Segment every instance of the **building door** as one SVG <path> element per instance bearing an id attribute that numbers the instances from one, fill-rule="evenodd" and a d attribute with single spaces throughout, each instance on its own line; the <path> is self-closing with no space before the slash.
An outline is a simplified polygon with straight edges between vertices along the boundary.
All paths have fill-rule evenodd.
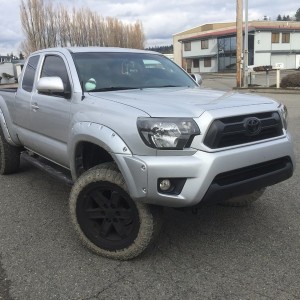
<path id="1" fill-rule="evenodd" d="M 300 69 L 300 55 L 298 55 L 300 54 L 296 55 L 296 63 L 295 66 L 296 64 L 296 69 Z"/>

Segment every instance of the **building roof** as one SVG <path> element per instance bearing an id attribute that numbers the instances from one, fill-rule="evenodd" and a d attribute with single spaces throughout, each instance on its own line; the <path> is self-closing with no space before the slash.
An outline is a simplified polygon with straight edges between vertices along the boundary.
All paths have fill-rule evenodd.
<path id="1" fill-rule="evenodd" d="M 13 59 L 12 58 L 11 56 L 1 56 L 0 54 L 0 61 L 5 61 L 9 62 Z"/>
<path id="2" fill-rule="evenodd" d="M 199 26 L 194 27 L 184 31 L 175 34 L 172 36 L 179 36 L 187 34 L 197 33 L 201 31 L 205 31 L 221 29 L 223 28 L 235 26 L 236 22 L 218 22 L 216 23 L 209 23 L 203 24 Z"/>
<path id="3" fill-rule="evenodd" d="M 234 22 L 229 23 L 215 23 L 219 25 L 224 25 L 223 27 L 214 29 L 206 30 L 205 29 L 214 27 L 212 23 L 208 25 L 212 25 L 209 27 L 206 26 L 209 24 L 202 25 L 193 29 L 196 34 L 194 35 L 189 35 L 194 32 L 187 31 L 177 34 L 177 37 L 181 35 L 184 37 L 177 41 L 189 41 L 201 39 L 206 38 L 222 36 L 235 35 L 236 33 L 236 26 Z M 271 31 L 275 32 L 279 31 L 288 32 L 300 31 L 300 22 L 294 22 L 278 21 L 274 22 L 270 21 L 251 21 L 248 28 L 249 32 L 258 31 Z M 188 37 L 183 36 L 189 33 Z M 199 31 L 195 31 L 196 28 Z"/>

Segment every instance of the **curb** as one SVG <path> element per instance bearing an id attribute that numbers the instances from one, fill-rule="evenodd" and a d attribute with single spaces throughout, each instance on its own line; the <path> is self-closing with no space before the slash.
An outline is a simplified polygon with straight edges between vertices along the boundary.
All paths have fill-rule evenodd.
<path id="1" fill-rule="evenodd" d="M 286 89 L 280 88 L 276 89 L 278 88 L 238 88 L 234 87 L 233 90 L 239 91 L 243 91 L 251 93 L 259 92 L 260 93 L 265 93 L 282 94 L 300 94 L 300 88 L 290 88 Z"/>

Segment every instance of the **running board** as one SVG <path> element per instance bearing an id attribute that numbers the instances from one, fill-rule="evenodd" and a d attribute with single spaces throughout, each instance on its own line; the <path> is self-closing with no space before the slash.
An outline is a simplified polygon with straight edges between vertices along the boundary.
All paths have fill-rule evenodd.
<path id="1" fill-rule="evenodd" d="M 72 178 L 63 172 L 53 167 L 46 163 L 47 161 L 38 157 L 37 158 L 30 155 L 25 151 L 21 153 L 21 158 L 33 165 L 39 169 L 46 172 L 47 173 L 51 176 L 65 183 L 66 185 L 71 186 L 74 184 Z"/>

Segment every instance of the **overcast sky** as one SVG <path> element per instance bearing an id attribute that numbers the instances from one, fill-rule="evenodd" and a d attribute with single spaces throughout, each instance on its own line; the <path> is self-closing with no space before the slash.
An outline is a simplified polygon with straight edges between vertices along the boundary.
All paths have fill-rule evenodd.
<path id="1" fill-rule="evenodd" d="M 146 46 L 165 45 L 170 45 L 172 42 L 172 34 L 200 25 L 213 22 L 235 21 L 236 1 L 232 0 L 227 1 L 221 0 L 170 0 L 168 1 L 160 0 L 75 0 L 56 0 L 51 2 L 61 3 L 69 7 L 75 6 L 76 8 L 87 7 L 103 16 L 112 16 L 124 21 L 133 22 L 137 20 L 141 20 L 143 24 L 146 37 Z M 20 50 L 20 43 L 24 39 L 20 22 L 19 13 L 20 0 L 0 0 L 0 54 L 5 55 L 12 52 L 18 55 Z M 278 14 L 294 16 L 295 13 L 300 6 L 299 1 L 293 0 L 289 1 L 275 0 L 248 0 L 249 4 L 249 20 L 262 20 L 265 15 L 269 16 L 272 19 L 276 19 Z"/>

